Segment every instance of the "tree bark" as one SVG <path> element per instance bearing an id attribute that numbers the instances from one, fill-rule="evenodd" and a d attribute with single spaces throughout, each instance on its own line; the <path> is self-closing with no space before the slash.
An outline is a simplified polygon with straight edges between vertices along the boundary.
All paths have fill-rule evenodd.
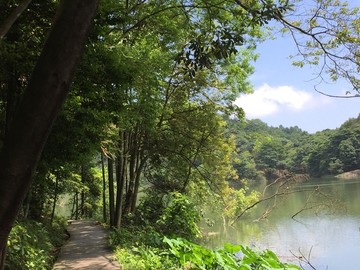
<path id="1" fill-rule="evenodd" d="M 77 192 L 75 193 L 74 202 L 74 215 L 73 215 L 75 220 L 78 220 L 79 218 L 79 192 Z"/>
<path id="2" fill-rule="evenodd" d="M 82 186 L 80 196 L 80 217 L 83 218 L 85 217 L 85 204 L 86 196 L 85 192 L 86 180 L 86 174 L 85 169 L 83 164 L 81 167 L 81 182 Z"/>
<path id="3" fill-rule="evenodd" d="M 23 0 L 10 14 L 0 27 L 0 40 L 4 38 L 4 37 L 18 18 L 25 10 L 32 0 Z"/>
<path id="4" fill-rule="evenodd" d="M 124 188 L 125 184 L 124 171 L 125 170 L 124 165 L 123 158 L 118 157 L 116 161 L 116 178 L 117 186 L 116 203 L 115 218 L 116 228 L 120 229 L 122 221 L 124 197 Z"/>
<path id="5" fill-rule="evenodd" d="M 106 200 L 106 182 L 105 171 L 104 158 L 104 154 L 102 149 L 101 151 L 101 158 L 102 176 L 102 192 L 103 210 L 103 222 L 107 223 L 107 217 Z"/>
<path id="6" fill-rule="evenodd" d="M 108 172 L 109 190 L 109 215 L 110 225 L 112 228 L 115 224 L 114 220 L 115 214 L 114 199 L 115 201 L 114 190 L 114 185 L 113 166 L 113 161 L 112 159 L 108 157 Z"/>
<path id="7" fill-rule="evenodd" d="M 131 203 L 131 207 L 130 212 L 133 213 L 135 212 L 136 208 L 137 199 L 139 191 L 141 173 L 146 162 L 146 158 L 144 157 L 143 150 L 142 151 L 139 158 L 139 163 L 137 167 L 137 172 L 135 182 L 135 188 Z"/>
<path id="8" fill-rule="evenodd" d="M 3 254 L 7 238 L 14 223 L 22 202 L 27 193 L 32 182 L 32 178 L 52 125 L 65 100 L 80 58 L 82 54 L 89 31 L 98 6 L 98 0 L 63 0 L 60 4 L 56 19 L 30 80 L 29 84 L 20 103 L 19 108 L 10 126 L 9 131 L 6 135 L 0 157 L 0 259 Z"/>
<path id="9" fill-rule="evenodd" d="M 55 178 L 55 185 L 53 201 L 51 216 L 50 223 L 52 226 L 53 222 L 55 216 L 56 204 L 58 199 L 59 179 L 58 175 L 56 175 Z"/>

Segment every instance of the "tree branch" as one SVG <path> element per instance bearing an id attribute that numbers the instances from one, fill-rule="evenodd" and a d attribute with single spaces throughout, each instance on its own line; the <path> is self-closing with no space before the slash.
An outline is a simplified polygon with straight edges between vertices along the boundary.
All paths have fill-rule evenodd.
<path id="1" fill-rule="evenodd" d="M 323 92 L 317 89 L 315 88 L 317 87 L 314 87 L 315 91 L 325 96 L 333 98 L 359 98 L 360 96 L 360 94 L 350 95 L 348 96 L 344 95 L 346 96 L 342 95 L 331 95 Z M 348 91 L 347 93 L 349 93 Z"/>
<path id="2" fill-rule="evenodd" d="M 10 29 L 11 27 L 20 16 L 25 10 L 31 2 L 33 0 L 24 0 L 14 9 L 0 27 L 0 40 L 3 39 Z"/>

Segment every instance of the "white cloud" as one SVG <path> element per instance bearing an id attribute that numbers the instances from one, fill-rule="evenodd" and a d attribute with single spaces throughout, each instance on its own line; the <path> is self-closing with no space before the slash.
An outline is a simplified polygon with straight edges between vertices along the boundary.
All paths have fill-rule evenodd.
<path id="1" fill-rule="evenodd" d="M 265 84 L 254 91 L 254 93 L 246 95 L 241 95 L 235 102 L 236 105 L 244 109 L 246 114 L 247 118 L 257 118 L 274 114 L 287 110 L 298 111 L 302 110 L 311 105 L 311 100 L 313 99 L 313 95 L 305 91 L 297 90 L 290 86 L 284 86 L 272 87 L 267 84 Z"/>

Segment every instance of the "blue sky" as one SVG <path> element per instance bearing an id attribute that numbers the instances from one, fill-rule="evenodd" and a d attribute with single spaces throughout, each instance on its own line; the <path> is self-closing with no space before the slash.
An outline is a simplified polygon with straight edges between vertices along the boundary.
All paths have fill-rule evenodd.
<path id="1" fill-rule="evenodd" d="M 320 94 L 313 89 L 317 83 L 314 79 L 320 68 L 307 66 L 300 68 L 292 66 L 289 56 L 296 54 L 296 48 L 294 43 L 290 37 L 281 37 L 275 40 L 269 40 L 259 45 L 257 51 L 260 55 L 259 59 L 255 62 L 255 73 L 251 76 L 250 80 L 254 87 L 254 93 L 247 95 L 241 95 L 236 102 L 237 105 L 243 108 L 248 119 L 260 119 L 271 126 L 277 126 L 282 125 L 286 127 L 297 126 L 306 131 L 312 133 L 329 128 L 333 129 L 338 127 L 343 123 L 350 118 L 357 117 L 360 112 L 359 108 L 360 98 L 342 99 L 328 97 Z M 349 90 L 353 88 L 343 80 L 338 82 L 329 84 L 323 83 L 317 86 L 318 90 L 334 95 L 343 95 Z"/>

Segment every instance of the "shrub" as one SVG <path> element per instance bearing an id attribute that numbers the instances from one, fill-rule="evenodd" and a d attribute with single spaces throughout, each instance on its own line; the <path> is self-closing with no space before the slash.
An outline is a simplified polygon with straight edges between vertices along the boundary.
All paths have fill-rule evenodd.
<path id="1" fill-rule="evenodd" d="M 10 233 L 7 244 L 7 254 L 5 266 L 5 269 L 27 270 L 32 269 L 42 270 L 51 269 L 55 258 L 55 246 L 60 246 L 63 240 L 65 224 L 60 220 L 52 226 L 45 226 L 41 223 L 27 220 L 27 221 L 17 222 Z"/>
<path id="2" fill-rule="evenodd" d="M 172 260 L 167 252 L 165 252 L 161 249 L 150 247 L 141 246 L 143 247 L 132 247 L 131 249 L 127 248 L 128 249 L 118 247 L 115 252 L 115 254 L 121 265 L 121 269 L 126 270 L 131 270 L 135 269 L 140 270 L 148 270 L 152 269 L 163 270 L 179 270 L 183 269 L 180 264 L 177 263 L 176 260 Z"/>
<path id="3" fill-rule="evenodd" d="M 111 230 L 109 237 L 110 241 L 110 245 L 115 248 L 118 246 L 125 247 L 141 246 L 162 247 L 163 243 L 162 241 L 163 237 L 160 233 L 156 232 L 153 227 L 149 226 L 144 227 L 138 226 L 131 226 L 133 227 L 122 228 L 119 230 Z"/>
<path id="4" fill-rule="evenodd" d="M 186 195 L 176 192 L 174 192 L 169 194 L 168 202 L 167 202 L 162 214 L 156 224 L 164 235 L 186 237 L 184 238 L 192 239 L 196 238 L 200 236 L 200 230 L 198 226 L 198 222 L 200 221 L 200 215 L 195 206 L 189 199 Z"/>
<path id="5" fill-rule="evenodd" d="M 134 222 L 137 224 L 144 224 L 148 226 L 152 226 L 155 230 L 162 234 L 172 237 L 183 237 L 189 239 L 194 239 L 200 236 L 200 230 L 197 223 L 200 221 L 200 215 L 194 203 L 185 195 L 178 192 L 173 192 L 161 197 L 156 195 L 148 196 L 144 199 L 138 208 L 136 217 L 134 217 Z"/>
<path id="6" fill-rule="evenodd" d="M 272 251 L 268 250 L 259 253 L 252 250 L 250 248 L 239 245 L 226 244 L 222 249 L 214 250 L 196 244 L 180 238 L 176 239 L 169 239 L 165 237 L 164 241 L 169 247 L 169 251 L 177 258 L 184 269 L 196 269 L 209 270 L 213 269 L 222 270 L 239 270 L 237 269 L 245 270 L 260 269 L 258 270 L 275 269 L 300 270 L 300 268 L 294 265 L 280 262 L 276 255 Z"/>

